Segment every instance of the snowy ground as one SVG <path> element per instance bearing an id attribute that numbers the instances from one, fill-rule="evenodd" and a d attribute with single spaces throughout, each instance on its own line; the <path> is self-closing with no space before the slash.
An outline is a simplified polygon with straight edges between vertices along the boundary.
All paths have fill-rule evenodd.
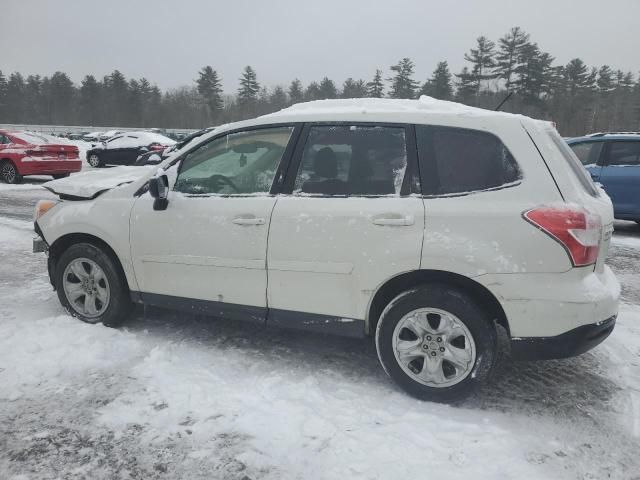
<path id="1" fill-rule="evenodd" d="M 503 357 L 495 380 L 482 391 L 458 407 L 419 402 L 401 393 L 381 371 L 371 342 L 258 328 L 250 325 L 154 310 L 138 312 L 127 326 L 117 330 L 84 324 L 65 315 L 47 280 L 44 256 L 31 254 L 31 209 L 37 198 L 47 194 L 35 182 L 17 189 L 0 184 L 0 463 L 0 479 L 152 478 L 171 479 L 435 479 L 640 479 L 640 281 L 640 230 L 635 224 L 619 223 L 613 242 L 610 262 L 624 285 L 624 301 L 616 330 L 605 343 L 581 357 L 564 361 L 512 363 Z"/>

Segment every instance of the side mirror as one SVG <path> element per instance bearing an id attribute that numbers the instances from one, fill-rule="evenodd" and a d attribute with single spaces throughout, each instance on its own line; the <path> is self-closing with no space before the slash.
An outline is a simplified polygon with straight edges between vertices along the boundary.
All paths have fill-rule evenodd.
<path id="1" fill-rule="evenodd" d="M 149 180 L 149 193 L 154 199 L 153 210 L 166 210 L 168 203 L 168 194 L 169 190 L 168 183 L 168 179 L 166 175 L 162 175 L 158 177 L 154 177 Z"/>

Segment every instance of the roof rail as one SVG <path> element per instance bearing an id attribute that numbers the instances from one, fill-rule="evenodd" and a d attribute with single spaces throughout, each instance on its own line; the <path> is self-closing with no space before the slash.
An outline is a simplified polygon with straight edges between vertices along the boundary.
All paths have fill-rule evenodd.
<path id="1" fill-rule="evenodd" d="M 636 131 L 609 131 L 605 132 L 598 132 L 586 135 L 589 137 L 598 137 L 606 135 L 622 135 L 626 134 L 633 135 L 640 135 L 640 132 Z"/>

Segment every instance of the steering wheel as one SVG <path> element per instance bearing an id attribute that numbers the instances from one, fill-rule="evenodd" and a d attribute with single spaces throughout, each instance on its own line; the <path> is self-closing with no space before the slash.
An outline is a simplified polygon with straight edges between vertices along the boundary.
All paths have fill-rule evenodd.
<path id="1" fill-rule="evenodd" d="M 218 174 L 214 174 L 209 177 L 209 181 L 216 182 L 216 183 L 221 181 L 223 183 L 227 185 L 233 189 L 236 193 L 241 193 L 238 187 L 227 177 L 223 175 Z"/>

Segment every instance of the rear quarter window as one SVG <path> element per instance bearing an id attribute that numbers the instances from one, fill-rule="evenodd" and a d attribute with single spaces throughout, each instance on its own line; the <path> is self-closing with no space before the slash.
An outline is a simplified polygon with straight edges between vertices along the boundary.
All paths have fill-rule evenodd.
<path id="1" fill-rule="evenodd" d="M 551 141 L 552 150 L 556 150 L 562 157 L 586 192 L 590 195 L 595 197 L 598 196 L 598 191 L 594 183 L 589 174 L 582 164 L 580 160 L 573 151 L 557 132 L 555 129 L 547 129 L 545 132 L 547 136 Z"/>
<path id="2" fill-rule="evenodd" d="M 518 182 L 522 177 L 521 171 L 512 155 L 499 138 L 486 132 L 459 128 L 418 125 L 416 130 L 423 195 L 457 195 L 498 188 Z"/>

